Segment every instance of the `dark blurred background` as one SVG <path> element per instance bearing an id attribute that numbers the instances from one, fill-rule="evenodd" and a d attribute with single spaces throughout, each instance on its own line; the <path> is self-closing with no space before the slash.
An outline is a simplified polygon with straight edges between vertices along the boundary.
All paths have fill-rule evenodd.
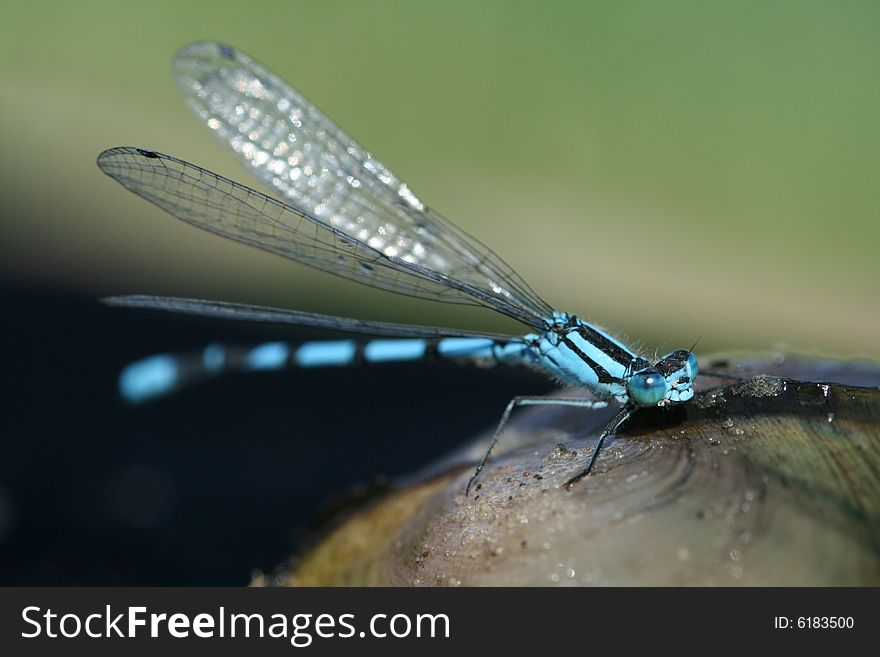
<path id="1" fill-rule="evenodd" d="M 288 80 L 402 177 L 426 201 L 499 252 L 553 305 L 597 321 L 653 350 L 687 346 L 701 335 L 700 350 L 766 348 L 779 343 L 824 354 L 879 357 L 880 153 L 880 4 L 865 2 L 445 2 L 248 2 L 58 3 L 8 0 L 0 6 L 0 328 L 8 353 L 0 370 L 0 584 L 243 584 L 254 567 L 269 569 L 291 552 L 305 529 L 353 485 L 414 470 L 493 423 L 510 395 L 545 391 L 549 384 L 527 373 L 407 366 L 227 378 L 141 408 L 127 408 L 115 397 L 115 377 L 123 363 L 155 352 L 191 349 L 215 340 L 243 343 L 280 336 L 267 328 L 107 309 L 94 301 L 104 295 L 135 292 L 216 298 L 384 320 L 510 332 L 520 327 L 489 312 L 415 301 L 363 288 L 204 233 L 174 221 L 105 178 L 93 163 L 99 150 L 122 143 L 156 148 L 254 185 L 184 108 L 168 71 L 173 51 L 198 38 L 220 39 L 248 52 Z"/>

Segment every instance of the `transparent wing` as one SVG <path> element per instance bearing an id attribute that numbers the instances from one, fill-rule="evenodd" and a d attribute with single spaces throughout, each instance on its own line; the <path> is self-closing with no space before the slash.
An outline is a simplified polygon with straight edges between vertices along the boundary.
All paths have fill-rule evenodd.
<path id="1" fill-rule="evenodd" d="M 467 337 L 484 338 L 506 342 L 520 338 L 508 335 L 369 321 L 261 306 L 206 300 L 172 297 L 163 297 L 143 295 L 130 295 L 104 298 L 104 303 L 114 306 L 164 311 L 205 317 L 282 325 L 290 325 L 377 336 L 416 338 Z"/>
<path id="2" fill-rule="evenodd" d="M 484 303 L 531 326 L 541 327 L 541 319 L 503 298 L 489 299 L 485 292 L 469 284 L 377 249 L 337 228 L 252 189 L 179 159 L 153 151 L 132 147 L 117 147 L 101 152 L 96 163 L 103 171 L 131 191 L 160 207 L 179 219 L 206 230 L 375 287 L 423 298 L 460 303 Z"/>
<path id="3" fill-rule="evenodd" d="M 172 63 L 175 77 L 191 109 L 263 182 L 277 190 L 300 213 L 414 270 L 435 272 L 441 282 L 458 281 L 479 304 L 491 306 L 537 327 L 552 311 L 498 255 L 437 213 L 427 208 L 403 182 L 280 78 L 244 54 L 228 46 L 201 41 L 182 49 Z M 423 288 L 421 296 L 453 302 L 474 302 L 460 294 L 438 295 L 435 289 Z M 411 290 L 395 289 L 412 295 Z"/>

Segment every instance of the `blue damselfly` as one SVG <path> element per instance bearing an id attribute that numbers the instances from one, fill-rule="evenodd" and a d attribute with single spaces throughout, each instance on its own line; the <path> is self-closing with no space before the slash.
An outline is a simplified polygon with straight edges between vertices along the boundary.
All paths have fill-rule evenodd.
<path id="1" fill-rule="evenodd" d="M 466 495 L 487 461 L 514 407 L 529 405 L 564 405 L 598 409 L 616 401 L 622 408 L 599 435 L 585 468 L 566 482 L 568 487 L 590 472 L 606 437 L 617 431 L 637 408 L 675 404 L 691 399 L 698 368 L 692 349 L 679 349 L 652 363 L 597 327 L 549 306 L 499 256 L 427 206 L 397 177 L 279 77 L 236 49 L 211 42 L 199 42 L 182 49 L 174 59 L 174 75 L 192 111 L 247 167 L 282 196 L 283 202 L 179 159 L 143 148 L 115 147 L 100 154 L 97 165 L 120 184 L 179 219 L 206 230 L 380 289 L 426 299 L 489 307 L 526 325 L 531 331 L 522 337 L 373 322 L 225 302 L 137 295 L 109 298 L 112 305 L 155 309 L 213 317 L 313 327 L 371 335 L 377 339 L 315 341 L 294 345 L 276 341 L 241 351 L 214 344 L 188 360 L 166 355 L 154 356 L 130 365 L 121 375 L 120 390 L 129 401 L 137 402 L 168 393 L 204 377 L 228 371 L 351 365 L 357 362 L 377 363 L 434 357 L 534 367 L 565 384 L 586 389 L 593 397 L 516 397 L 507 405 L 489 447 L 466 487 Z"/>

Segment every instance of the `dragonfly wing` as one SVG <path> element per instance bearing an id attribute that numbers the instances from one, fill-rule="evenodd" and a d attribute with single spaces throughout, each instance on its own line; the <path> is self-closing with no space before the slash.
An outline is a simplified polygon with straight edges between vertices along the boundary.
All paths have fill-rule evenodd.
<path id="1" fill-rule="evenodd" d="M 156 310 L 206 317 L 283 325 L 290 325 L 368 335 L 409 338 L 437 338 L 448 337 L 487 338 L 503 342 L 520 339 L 507 335 L 371 321 L 317 314 L 269 307 L 208 300 L 140 295 L 106 297 L 103 302 L 112 306 Z"/>
<path id="2" fill-rule="evenodd" d="M 257 191 L 190 163 L 164 154 L 135 147 L 115 147 L 102 152 L 96 162 L 103 171 L 125 187 L 181 220 L 208 231 L 374 287 L 422 298 L 455 303 L 474 303 L 488 305 L 535 328 L 541 328 L 541 318 L 503 299 L 489 299 L 484 291 L 440 273 L 384 253 L 353 237 L 294 208 Z"/>
<path id="3" fill-rule="evenodd" d="M 278 254 L 323 270 L 379 288 L 423 298 L 456 303 L 481 303 L 483 292 L 468 285 L 383 252 L 333 227 L 257 191 L 179 159 L 153 151 L 132 147 L 116 147 L 102 152 L 98 158 L 98 167 L 125 187 L 181 220 L 216 234 Z M 538 320 L 514 305 L 502 306 L 499 300 L 494 307 L 530 325 L 537 325 Z"/>
<path id="4" fill-rule="evenodd" d="M 176 79 L 190 108 L 244 164 L 302 214 L 338 233 L 353 239 L 425 276 L 427 271 L 444 286 L 455 280 L 470 299 L 461 294 L 442 293 L 434 287 L 424 285 L 419 296 L 446 301 L 480 303 L 538 327 L 552 311 L 511 268 L 487 247 L 423 204 L 408 186 L 279 77 L 236 49 L 211 42 L 198 42 L 183 49 L 175 57 L 173 67 Z M 412 290 L 387 287 L 412 295 Z"/>

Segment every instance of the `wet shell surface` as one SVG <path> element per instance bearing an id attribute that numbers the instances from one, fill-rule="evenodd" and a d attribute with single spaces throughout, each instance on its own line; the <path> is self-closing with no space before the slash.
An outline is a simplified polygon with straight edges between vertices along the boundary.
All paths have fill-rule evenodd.
<path id="1" fill-rule="evenodd" d="M 776 354 L 766 357 L 708 359 L 703 362 L 747 378 L 721 387 L 707 377 L 693 402 L 671 408 L 640 411 L 605 446 L 591 475 L 567 491 L 562 484 L 584 465 L 597 435 L 614 410 L 599 413 L 564 407 L 539 407 L 519 412 L 470 497 L 464 498 L 465 484 L 487 442 L 488 435 L 344 518 L 271 576 L 258 576 L 253 583 L 284 585 L 474 586 L 693 585 L 880 585 L 880 367 L 869 363 L 848 363 Z"/>

